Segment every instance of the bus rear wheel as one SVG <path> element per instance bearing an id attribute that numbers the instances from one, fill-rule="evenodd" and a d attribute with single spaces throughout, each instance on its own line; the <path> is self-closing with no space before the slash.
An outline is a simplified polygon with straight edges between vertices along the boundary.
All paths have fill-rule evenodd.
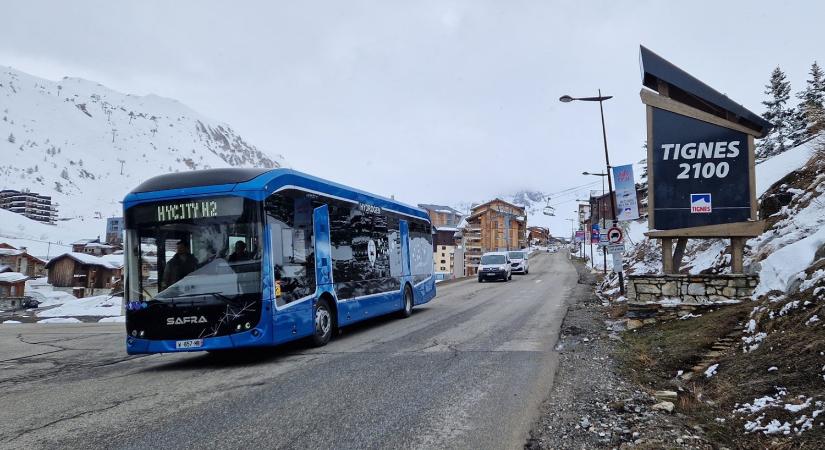
<path id="1" fill-rule="evenodd" d="M 331 340 L 333 329 L 333 314 L 327 301 L 322 299 L 317 302 L 315 306 L 313 315 L 314 319 L 314 325 L 315 331 L 312 337 L 313 344 L 318 347 L 326 345 Z"/>

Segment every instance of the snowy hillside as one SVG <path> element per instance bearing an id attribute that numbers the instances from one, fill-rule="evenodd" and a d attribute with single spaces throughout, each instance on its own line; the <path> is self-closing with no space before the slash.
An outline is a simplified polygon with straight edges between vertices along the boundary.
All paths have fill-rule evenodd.
<path id="1" fill-rule="evenodd" d="M 76 78 L 65 78 L 57 82 L 41 79 L 7 67 L 0 66 L 0 189 L 28 190 L 52 196 L 58 204 L 59 218 L 65 218 L 121 215 L 120 202 L 127 192 L 144 180 L 162 173 L 218 167 L 277 167 L 284 164 L 281 155 L 268 155 L 246 142 L 227 125 L 205 117 L 174 100 L 151 95 L 137 96 L 119 93 L 94 82 Z"/>

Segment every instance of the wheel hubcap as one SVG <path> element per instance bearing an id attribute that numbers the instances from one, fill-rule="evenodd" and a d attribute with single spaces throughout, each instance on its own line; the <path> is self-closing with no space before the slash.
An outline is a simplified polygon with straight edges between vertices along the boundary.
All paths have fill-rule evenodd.
<path id="1" fill-rule="evenodd" d="M 315 323 L 316 333 L 320 335 L 326 335 L 330 331 L 331 327 L 331 317 L 329 312 L 324 308 L 317 308 L 315 315 Z"/>

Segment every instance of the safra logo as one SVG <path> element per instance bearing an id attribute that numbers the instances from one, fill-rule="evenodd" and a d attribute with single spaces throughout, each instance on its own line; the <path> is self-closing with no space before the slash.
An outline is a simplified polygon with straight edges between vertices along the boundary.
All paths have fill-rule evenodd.
<path id="1" fill-rule="evenodd" d="M 691 213 L 708 214 L 712 212 L 712 198 L 710 193 L 703 193 L 701 194 L 691 194 Z"/>

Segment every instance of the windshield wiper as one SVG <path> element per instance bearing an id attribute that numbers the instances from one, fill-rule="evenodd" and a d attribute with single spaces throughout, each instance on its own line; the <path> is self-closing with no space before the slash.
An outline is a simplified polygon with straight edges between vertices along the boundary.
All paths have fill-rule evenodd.
<path id="1" fill-rule="evenodd" d="M 195 293 L 179 295 L 174 297 L 170 297 L 170 300 L 174 301 L 175 298 L 188 298 L 202 296 L 211 296 L 222 301 L 226 303 L 234 303 L 235 301 L 231 298 L 225 295 L 220 292 L 206 292 L 202 293 Z"/>

